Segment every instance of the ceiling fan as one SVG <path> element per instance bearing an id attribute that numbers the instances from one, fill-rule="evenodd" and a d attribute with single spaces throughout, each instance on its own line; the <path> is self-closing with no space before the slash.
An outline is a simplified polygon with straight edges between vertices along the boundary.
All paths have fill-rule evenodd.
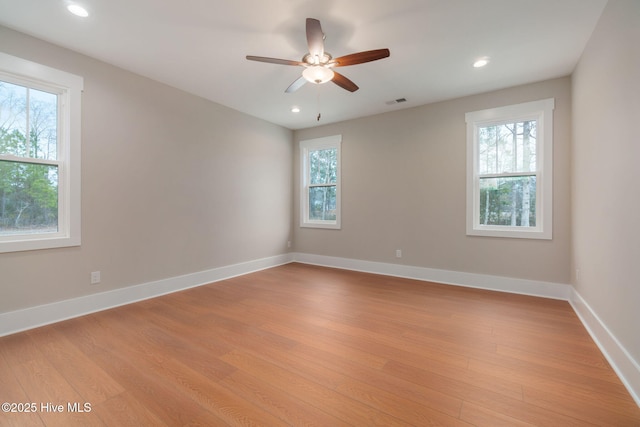
<path id="1" fill-rule="evenodd" d="M 311 18 L 306 18 L 306 35 L 309 52 L 302 57 L 301 61 L 290 60 L 256 56 L 245 56 L 248 60 L 286 65 L 300 66 L 304 67 L 301 77 L 295 80 L 284 92 L 291 93 L 297 90 L 307 82 L 319 84 L 331 81 L 340 87 L 351 92 L 356 92 L 359 88 L 356 84 L 346 77 L 333 70 L 333 68 L 354 65 L 382 59 L 390 56 L 390 49 L 380 49 L 360 52 L 334 58 L 324 50 L 324 43 L 325 37 L 319 20 Z"/>

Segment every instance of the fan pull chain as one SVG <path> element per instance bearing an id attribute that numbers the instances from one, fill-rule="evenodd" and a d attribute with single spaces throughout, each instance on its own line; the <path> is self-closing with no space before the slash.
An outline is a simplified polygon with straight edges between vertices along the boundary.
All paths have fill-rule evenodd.
<path id="1" fill-rule="evenodd" d="M 321 85 L 317 84 L 317 112 L 318 110 L 317 121 L 319 122 L 321 118 L 320 105 L 320 86 Z"/>

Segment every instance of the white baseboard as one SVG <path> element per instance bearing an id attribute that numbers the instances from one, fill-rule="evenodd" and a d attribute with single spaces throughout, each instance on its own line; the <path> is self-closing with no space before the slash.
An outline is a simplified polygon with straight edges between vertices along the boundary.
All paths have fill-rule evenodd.
<path id="1" fill-rule="evenodd" d="M 572 287 L 572 293 L 569 302 L 585 327 L 602 352 L 605 357 L 638 405 L 640 407 L 640 366 L 627 351 L 576 290 Z"/>
<path id="2" fill-rule="evenodd" d="M 84 315 L 190 288 L 246 274 L 288 263 L 292 261 L 292 254 L 284 254 L 276 256 L 245 262 L 180 276 L 94 294 L 0 314 L 0 336 L 3 336 Z"/>
<path id="3" fill-rule="evenodd" d="M 434 282 L 445 284 L 535 296 L 553 299 L 568 300 L 570 295 L 571 286 L 566 284 L 554 283 L 497 276 L 477 274 L 403 265 L 342 258 L 301 253 L 293 253 L 293 261 L 303 263 L 371 273 Z"/>

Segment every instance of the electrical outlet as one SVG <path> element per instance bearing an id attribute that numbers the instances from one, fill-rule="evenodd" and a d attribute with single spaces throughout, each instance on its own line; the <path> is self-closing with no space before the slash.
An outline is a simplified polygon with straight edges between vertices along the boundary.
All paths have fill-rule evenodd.
<path id="1" fill-rule="evenodd" d="M 287 248 L 291 248 L 291 241 L 287 241 Z"/>
<path id="2" fill-rule="evenodd" d="M 396 249 L 396 258 L 400 258 L 402 257 L 402 253 L 401 249 Z"/>
<path id="3" fill-rule="evenodd" d="M 93 271 L 95 272 L 91 272 L 91 283 L 92 285 L 99 284 L 101 280 L 101 275 L 100 271 Z"/>

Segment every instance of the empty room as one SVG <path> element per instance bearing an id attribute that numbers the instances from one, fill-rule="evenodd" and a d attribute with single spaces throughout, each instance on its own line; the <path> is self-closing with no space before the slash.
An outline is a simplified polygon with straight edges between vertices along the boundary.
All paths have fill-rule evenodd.
<path id="1" fill-rule="evenodd" d="M 640 146 L 634 126 L 640 115 L 640 3 L 636 0 L 511 0 L 289 1 L 0 0 L 0 426 L 640 426 L 640 196 Z"/>

